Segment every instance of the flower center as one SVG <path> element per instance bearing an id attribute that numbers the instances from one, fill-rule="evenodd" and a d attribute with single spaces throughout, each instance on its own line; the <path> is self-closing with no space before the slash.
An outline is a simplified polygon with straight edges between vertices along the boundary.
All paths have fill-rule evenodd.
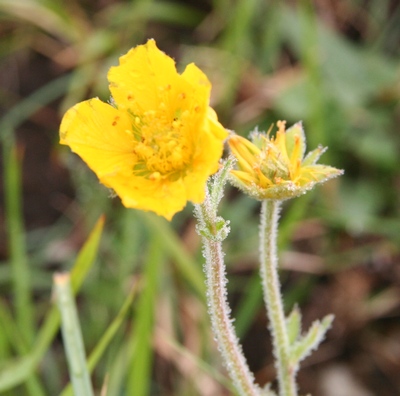
<path id="1" fill-rule="evenodd" d="M 180 114 L 180 111 L 176 111 L 174 116 L 168 118 L 168 115 L 152 111 L 148 111 L 141 117 L 134 117 L 133 133 L 137 142 L 134 149 L 137 159 L 134 169 L 135 174 L 153 179 L 167 178 L 177 179 L 185 173 L 190 162 L 191 146 L 184 128 L 183 122 L 186 114 Z"/>

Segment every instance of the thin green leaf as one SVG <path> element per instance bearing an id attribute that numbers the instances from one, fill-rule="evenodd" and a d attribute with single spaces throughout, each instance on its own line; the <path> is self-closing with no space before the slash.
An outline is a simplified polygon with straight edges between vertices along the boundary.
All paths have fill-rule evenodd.
<path id="1" fill-rule="evenodd" d="M 149 394 L 150 380 L 150 375 L 153 351 L 152 350 L 152 341 L 155 301 L 158 288 L 157 286 L 159 278 L 159 266 L 162 260 L 162 252 L 159 239 L 157 235 L 153 235 L 149 248 L 148 261 L 145 266 L 144 281 L 144 288 L 140 300 L 137 313 L 134 319 L 134 334 L 132 340 L 135 346 L 130 367 L 130 373 L 128 377 L 128 394 L 138 396 L 146 396 Z"/>
<path id="2" fill-rule="evenodd" d="M 91 374 L 98 363 L 120 327 L 124 320 L 131 306 L 137 291 L 137 284 L 135 284 L 131 291 L 128 295 L 121 308 L 117 315 L 108 327 L 90 355 L 87 364 Z M 60 396 L 73 396 L 72 387 L 70 383 L 61 393 Z"/>
<path id="3" fill-rule="evenodd" d="M 18 354 L 23 355 L 29 351 L 28 346 L 23 337 L 17 324 L 9 311 L 7 305 L 0 301 L 0 323 L 2 323 L 2 332 L 0 332 L 0 336 L 4 337 L 6 342 L 12 345 L 10 345 Z M 27 378 L 26 385 L 29 394 L 33 396 L 45 396 L 46 394 L 44 389 L 37 376 L 33 373 L 30 377 Z"/>
<path id="4" fill-rule="evenodd" d="M 301 338 L 298 342 L 296 342 L 290 350 L 290 358 L 293 363 L 297 364 L 308 356 L 309 356 L 312 351 L 315 350 L 322 341 L 326 333 L 330 327 L 333 321 L 334 317 L 333 315 L 328 315 L 321 321 L 314 321 L 306 335 Z"/>
<path id="5" fill-rule="evenodd" d="M 61 316 L 61 325 L 63 340 L 67 357 L 70 377 L 76 395 L 89 396 L 93 396 L 94 394 L 86 361 L 86 357 L 83 339 L 78 315 L 74 297 L 73 296 L 69 273 L 59 273 L 54 275 L 53 285 L 55 293 L 55 297 Z"/>
<path id="6" fill-rule="evenodd" d="M 35 370 L 56 334 L 59 328 L 60 322 L 60 318 L 57 307 L 53 306 L 48 312 L 41 327 L 40 331 L 34 343 L 34 347 L 29 354 L 21 358 L 18 358 L 5 363 L 0 371 L 0 392 L 7 390 L 24 382 Z M 90 234 L 88 239 L 82 248 L 71 272 L 73 289 L 76 293 L 80 288 L 85 277 L 93 264 L 97 253 L 101 235 L 104 224 L 104 217 L 101 217 Z"/>
<path id="7" fill-rule="evenodd" d="M 23 336 L 26 341 L 31 344 L 35 333 L 34 324 L 34 310 L 31 298 L 31 281 L 30 268 L 26 251 L 25 234 L 22 215 L 21 166 L 21 159 L 17 151 L 12 132 L 12 130 L 4 141 L 3 148 L 3 152 L 5 176 L 4 180 L 5 200 L 5 213 L 8 236 L 8 242 L 10 254 L 10 262 L 12 273 L 13 288 L 15 299 L 15 310 L 18 325 Z"/>
<path id="8" fill-rule="evenodd" d="M 290 345 L 294 344 L 299 337 L 299 336 L 301 332 L 301 314 L 299 309 L 296 305 L 290 314 L 286 319 L 286 325 L 289 343 L 289 345 Z"/>
<path id="9" fill-rule="evenodd" d="M 199 264 L 197 263 L 185 249 L 182 243 L 169 224 L 163 219 L 150 213 L 141 212 L 137 212 L 145 221 L 149 227 L 151 232 L 161 236 L 160 241 L 166 253 L 173 259 L 178 269 L 191 286 L 196 292 L 199 298 L 203 301 L 205 301 L 205 292 L 204 275 Z"/>

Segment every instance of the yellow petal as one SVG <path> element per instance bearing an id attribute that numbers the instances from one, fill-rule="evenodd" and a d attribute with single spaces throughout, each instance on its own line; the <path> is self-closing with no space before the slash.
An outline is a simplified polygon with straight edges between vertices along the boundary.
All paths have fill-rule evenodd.
<path id="1" fill-rule="evenodd" d="M 218 121 L 216 113 L 211 107 L 208 107 L 207 112 L 208 120 L 210 131 L 217 139 L 222 140 L 226 139 L 228 135 L 228 132 Z"/>
<path id="2" fill-rule="evenodd" d="M 185 188 L 181 178 L 173 183 L 162 181 L 164 180 L 151 180 L 140 177 L 136 177 L 121 175 L 113 177 L 107 177 L 102 180 L 103 183 L 112 188 L 120 198 L 125 207 L 138 209 L 148 211 L 152 211 L 159 215 L 164 217 L 168 220 L 171 220 L 174 214 L 182 210 L 185 206 L 187 202 Z"/>
<path id="3" fill-rule="evenodd" d="M 145 45 L 140 45 L 132 49 L 125 55 L 119 58 L 119 66 L 111 67 L 108 73 L 108 78 L 112 95 L 119 108 L 130 108 L 134 107 L 137 111 L 157 110 L 162 102 L 162 97 L 164 93 L 174 87 L 179 89 L 179 75 L 176 70 L 175 61 L 157 48 L 154 40 L 149 40 Z M 163 103 L 166 107 L 170 107 L 170 103 Z"/>
<path id="4" fill-rule="evenodd" d="M 130 172 L 134 162 L 133 149 L 133 138 L 130 132 L 131 128 L 131 123 L 128 115 L 95 98 L 90 100 L 79 103 L 73 107 L 64 115 L 60 128 L 60 143 L 70 146 L 71 150 L 79 155 L 97 175 L 100 178 L 110 174 L 115 174 L 121 172 Z"/>
<path id="5" fill-rule="evenodd" d="M 253 169 L 257 162 L 257 157 L 260 153 L 260 150 L 252 143 L 246 139 L 238 135 L 233 135 L 229 138 L 228 143 L 231 151 L 236 158 L 238 162 L 239 167 L 243 170 L 247 172 L 252 173 Z"/>
<path id="6" fill-rule="evenodd" d="M 286 131 L 285 129 L 286 121 L 279 121 L 277 122 L 278 130 L 275 137 L 274 143 L 275 145 L 278 149 L 283 157 L 284 161 L 287 162 L 289 161 L 286 145 Z"/>
<path id="7" fill-rule="evenodd" d="M 241 182 L 245 185 L 250 188 L 251 187 L 257 183 L 257 180 L 253 175 L 248 173 L 244 171 L 236 170 L 231 170 L 231 175 L 238 179 Z"/>
<path id="8" fill-rule="evenodd" d="M 219 166 L 219 161 L 222 155 L 224 146 L 224 139 L 227 135 L 227 131 L 219 124 L 215 117 L 205 123 L 203 128 L 198 131 L 197 135 L 197 139 L 191 165 L 191 172 L 187 172 L 184 181 L 188 199 L 189 200 L 195 203 L 200 203 L 204 200 L 205 194 L 205 185 L 208 177 L 217 171 Z"/>
<path id="9" fill-rule="evenodd" d="M 187 65 L 184 71 L 180 77 L 189 84 L 191 89 L 191 94 L 194 99 L 191 110 L 198 114 L 204 115 L 208 110 L 209 100 L 211 89 L 211 85 L 206 75 L 197 67 L 192 63 Z"/>

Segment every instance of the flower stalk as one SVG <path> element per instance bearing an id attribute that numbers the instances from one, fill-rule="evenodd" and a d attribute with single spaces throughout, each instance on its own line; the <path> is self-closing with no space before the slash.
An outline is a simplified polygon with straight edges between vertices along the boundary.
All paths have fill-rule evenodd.
<path id="1" fill-rule="evenodd" d="M 254 378 L 248 367 L 232 325 L 232 320 L 230 317 L 230 309 L 226 297 L 227 293 L 226 288 L 227 279 L 226 281 L 224 260 L 220 242 L 214 242 L 207 239 L 204 243 L 204 250 L 209 259 L 205 265 L 206 270 L 207 294 L 209 305 L 209 313 L 211 317 L 212 325 L 220 350 L 225 360 L 225 364 L 236 388 L 240 395 L 253 396 L 259 395 L 259 391 L 254 383 Z"/>
<path id="2" fill-rule="evenodd" d="M 264 296 L 272 339 L 274 352 L 276 360 L 275 364 L 278 376 L 279 390 L 279 396 L 297 396 L 297 388 L 295 380 L 296 368 L 292 363 L 290 356 L 289 341 L 280 288 L 278 272 L 277 247 L 277 233 L 280 205 L 281 202 L 277 200 L 264 200 L 262 204 L 260 226 L 260 269 Z"/>
<path id="3" fill-rule="evenodd" d="M 214 178 L 210 191 L 207 189 L 205 203 L 195 206 L 195 214 L 198 220 L 197 232 L 202 236 L 203 246 L 203 253 L 206 260 L 204 267 L 206 276 L 207 299 L 213 332 L 226 367 L 236 389 L 241 396 L 261 396 L 261 390 L 254 382 L 254 377 L 248 366 L 234 329 L 230 315 L 231 311 L 227 299 L 227 283 L 222 242 L 229 233 L 228 223 L 217 215 L 217 206 L 223 194 L 223 187 L 228 172 L 232 165 L 232 160 L 228 160 L 223 167 Z"/>

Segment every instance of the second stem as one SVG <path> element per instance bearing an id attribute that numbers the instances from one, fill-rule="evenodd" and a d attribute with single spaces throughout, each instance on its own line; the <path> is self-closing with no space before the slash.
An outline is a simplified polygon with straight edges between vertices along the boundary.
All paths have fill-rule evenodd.
<path id="1" fill-rule="evenodd" d="M 264 296 L 272 339 L 274 352 L 276 360 L 276 365 L 279 387 L 279 396 L 297 396 L 297 388 L 295 380 L 295 372 L 294 367 L 291 367 L 289 352 L 289 341 L 287 332 L 279 279 L 278 272 L 277 245 L 277 234 L 280 205 L 280 201 L 272 200 L 264 200 L 262 203 L 260 229 L 260 267 Z"/>

